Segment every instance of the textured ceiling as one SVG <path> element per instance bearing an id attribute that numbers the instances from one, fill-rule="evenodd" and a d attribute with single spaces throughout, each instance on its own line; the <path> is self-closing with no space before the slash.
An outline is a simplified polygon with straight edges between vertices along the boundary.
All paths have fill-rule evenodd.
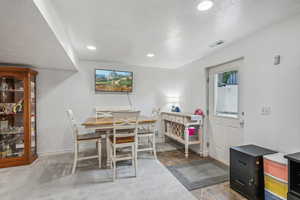
<path id="1" fill-rule="evenodd" d="M 70 37 L 72 45 L 80 59 L 84 60 L 103 61 L 109 61 L 140 66 L 147 66 L 173 68 L 178 67 L 204 56 L 221 47 L 215 48 L 210 48 L 209 45 L 218 40 L 224 40 L 226 45 L 250 34 L 269 25 L 294 15 L 300 12 L 300 0 L 215 0 L 215 6 L 211 10 L 204 12 L 199 12 L 196 8 L 199 1 L 195 0 L 103 0 L 73 1 L 75 0 L 52 0 L 53 5 L 64 25 L 67 32 Z M 90 51 L 86 49 L 86 45 L 96 45 L 97 51 Z M 149 58 L 145 55 L 150 52 L 154 53 L 155 57 Z"/>
<path id="2" fill-rule="evenodd" d="M 37 8 L 32 0 L 1 0 L 0 5 L 0 63 L 11 63 L 31 65 L 38 68 L 61 69 L 73 70 L 76 69 L 70 59 L 67 55 L 65 50 L 57 39 L 55 35 Z"/>
<path id="3" fill-rule="evenodd" d="M 278 22 L 294 15 L 300 13 L 300 0 L 215 0 L 215 6 L 210 11 L 199 12 L 196 8 L 200 0 L 152 0 L 148 1 L 142 0 L 55 0 L 1 0 L 0 5 L 0 62 L 27 64 L 42 68 L 75 69 L 78 59 L 95 61 L 108 62 L 139 66 L 176 68 L 193 61 L 265 27 Z M 217 40 L 224 40 L 226 44 L 213 48 L 208 47 Z M 86 48 L 87 45 L 93 45 L 97 47 L 97 51 L 91 51 Z M 149 53 L 155 53 L 154 57 L 150 58 L 145 55 Z"/>

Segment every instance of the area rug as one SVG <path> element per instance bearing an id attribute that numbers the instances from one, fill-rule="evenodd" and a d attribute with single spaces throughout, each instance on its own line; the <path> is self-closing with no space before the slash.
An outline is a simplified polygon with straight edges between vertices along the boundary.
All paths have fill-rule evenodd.
<path id="1" fill-rule="evenodd" d="M 168 169 L 189 191 L 221 183 L 225 182 L 229 180 L 229 170 L 227 166 L 220 163 L 216 161 L 209 159 L 205 160 L 201 160 L 193 161 L 189 163 L 170 166 L 167 166 Z"/>

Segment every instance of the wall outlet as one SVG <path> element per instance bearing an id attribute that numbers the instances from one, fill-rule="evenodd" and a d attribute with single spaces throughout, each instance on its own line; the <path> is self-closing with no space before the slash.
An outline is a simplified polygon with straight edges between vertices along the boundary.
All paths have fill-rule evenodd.
<path id="1" fill-rule="evenodd" d="M 270 115 L 271 113 L 271 107 L 269 106 L 263 106 L 261 110 L 261 115 Z"/>

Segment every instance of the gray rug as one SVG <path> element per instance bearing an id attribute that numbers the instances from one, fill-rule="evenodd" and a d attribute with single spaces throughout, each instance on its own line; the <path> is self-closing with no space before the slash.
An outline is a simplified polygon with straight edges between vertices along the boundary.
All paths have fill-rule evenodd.
<path id="1" fill-rule="evenodd" d="M 213 160 L 201 160 L 197 161 L 192 161 L 191 163 L 185 164 L 176 165 L 167 167 L 176 178 L 189 190 L 193 190 L 225 182 L 229 180 L 229 170 L 227 166 Z"/>

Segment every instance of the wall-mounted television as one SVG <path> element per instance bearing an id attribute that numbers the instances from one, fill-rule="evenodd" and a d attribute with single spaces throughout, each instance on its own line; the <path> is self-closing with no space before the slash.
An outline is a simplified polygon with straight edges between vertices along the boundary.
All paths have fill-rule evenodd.
<path id="1" fill-rule="evenodd" d="M 101 92 L 132 92 L 133 88 L 133 72 L 125 71 L 112 70 L 102 69 L 96 69 L 95 72 L 95 90 Z"/>

